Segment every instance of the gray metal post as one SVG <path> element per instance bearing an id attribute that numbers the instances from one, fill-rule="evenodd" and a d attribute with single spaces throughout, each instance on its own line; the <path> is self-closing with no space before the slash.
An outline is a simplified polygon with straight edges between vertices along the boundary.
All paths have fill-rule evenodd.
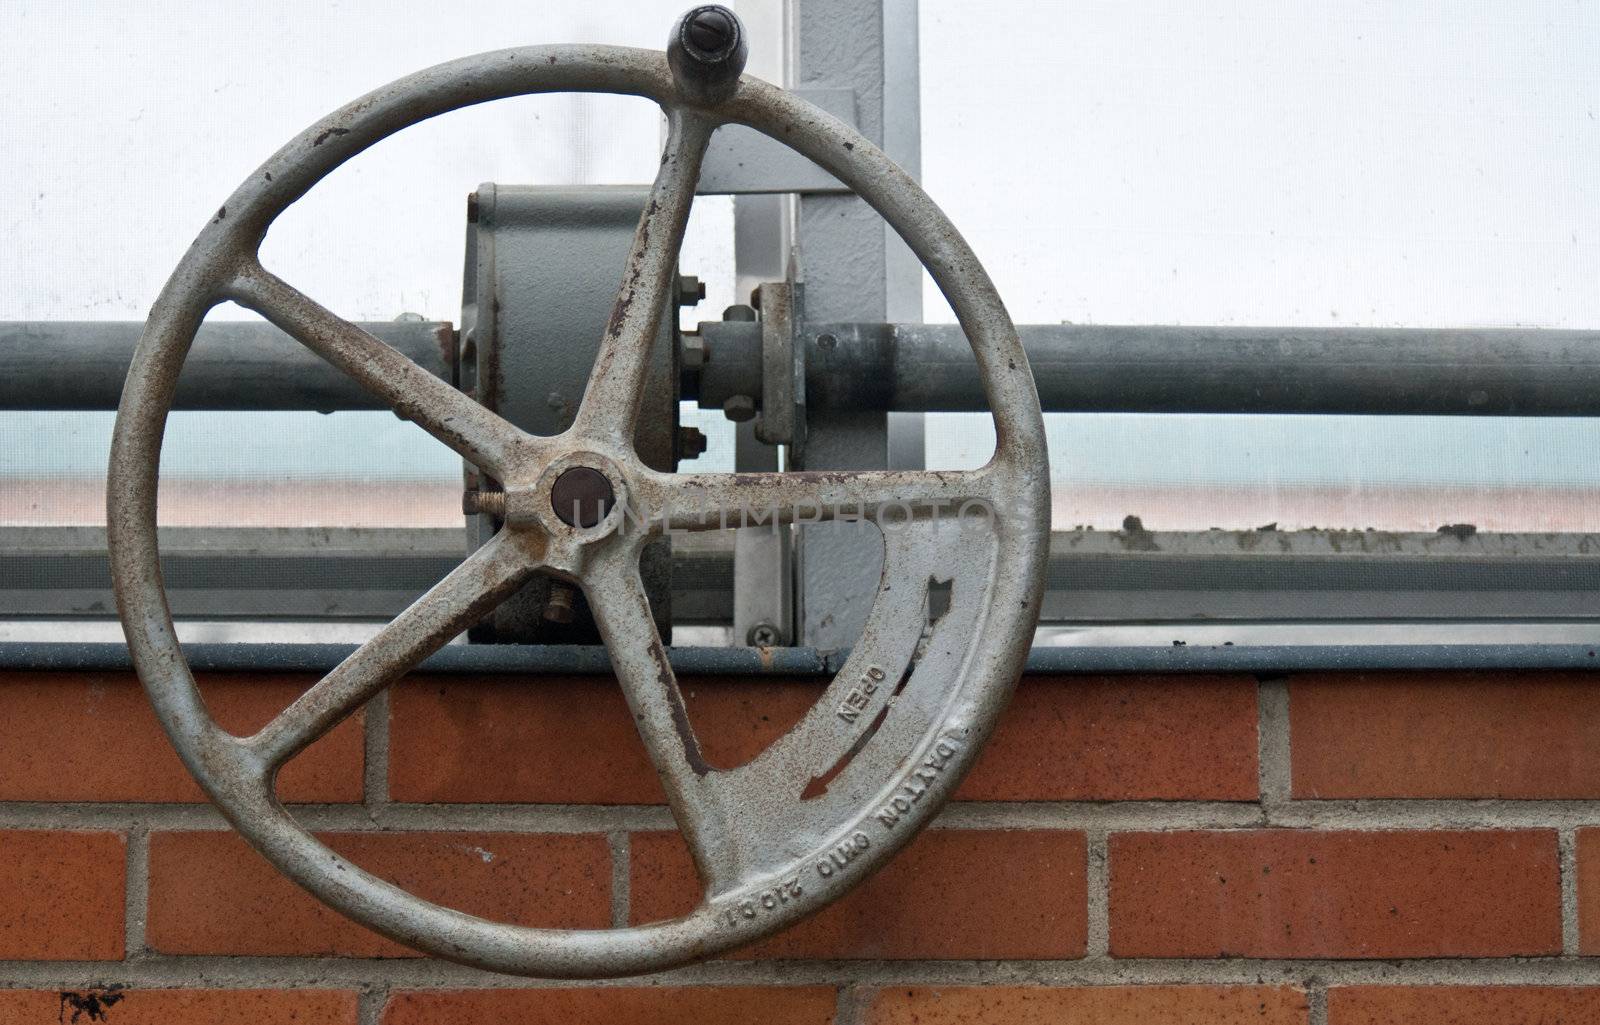
<path id="1" fill-rule="evenodd" d="M 915 1 L 802 0 L 794 17 L 794 84 L 803 87 L 853 89 L 859 129 L 915 174 L 920 162 Z M 920 320 L 921 271 L 881 219 L 859 198 L 841 195 L 803 195 L 797 207 L 797 242 L 806 279 L 806 317 L 818 320 L 883 320 L 894 314 Z M 803 529 L 798 553 L 800 644 L 827 649 L 849 646 L 858 637 L 876 593 L 881 566 L 881 545 L 851 526 L 823 524 Z M 895 435 L 916 440 L 892 445 L 889 416 L 881 411 L 842 411 L 810 419 L 804 468 L 865 469 L 891 466 L 891 455 L 921 463 L 920 419 L 898 422 Z"/>
<path id="2" fill-rule="evenodd" d="M 921 181 L 920 58 L 918 0 L 884 0 L 884 149 L 911 175 Z M 923 315 L 923 270 L 913 254 L 885 221 L 886 313 L 890 321 L 921 322 Z M 925 414 L 921 412 L 891 412 L 888 418 L 889 465 L 893 468 L 925 468 Z"/>
<path id="3" fill-rule="evenodd" d="M 793 559 L 789 532 L 759 526 L 734 530 L 733 644 L 795 644 Z M 751 194 L 734 196 L 736 297 L 744 303 L 759 284 L 783 280 L 792 240 L 795 199 L 788 194 Z M 790 25 L 784 0 L 737 3 L 752 40 L 746 72 L 788 86 Z M 756 439 L 753 421 L 736 424 L 735 469 L 741 473 L 779 470 L 779 450 Z"/>

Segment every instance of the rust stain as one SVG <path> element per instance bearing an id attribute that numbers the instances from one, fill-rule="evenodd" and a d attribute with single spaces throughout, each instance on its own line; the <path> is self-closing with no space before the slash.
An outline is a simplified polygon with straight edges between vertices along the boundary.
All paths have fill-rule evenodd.
<path id="1" fill-rule="evenodd" d="M 1159 547 L 1152 532 L 1145 528 L 1140 517 L 1136 515 L 1130 514 L 1124 518 L 1121 531 L 1115 534 L 1125 549 L 1135 551 L 1160 551 Z"/>
<path id="2" fill-rule="evenodd" d="M 669 714 L 682 743 L 686 761 L 697 776 L 705 776 L 712 771 L 711 766 L 704 759 L 664 649 L 657 638 L 651 641 L 651 655 L 657 667 L 658 681 L 669 705 Z"/>

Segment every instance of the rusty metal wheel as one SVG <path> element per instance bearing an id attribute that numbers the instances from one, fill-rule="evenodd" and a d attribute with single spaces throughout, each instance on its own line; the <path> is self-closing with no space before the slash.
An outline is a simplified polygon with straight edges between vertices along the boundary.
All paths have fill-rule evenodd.
<path id="1" fill-rule="evenodd" d="M 278 152 L 229 197 L 186 254 L 155 304 L 131 367 L 117 418 L 109 472 L 109 539 L 119 607 L 133 660 L 167 732 L 189 769 L 242 835 L 284 873 L 342 913 L 398 941 L 443 957 L 502 972 L 553 977 L 622 976 L 699 960 L 779 930 L 841 896 L 904 845 L 948 797 L 989 733 L 1019 674 L 1036 621 L 1048 535 L 1049 475 L 1038 399 L 1023 350 L 999 296 L 966 242 L 915 182 L 855 130 L 772 85 L 743 75 L 744 29 L 722 8 L 697 8 L 676 25 L 667 53 L 602 46 L 526 47 L 468 57 L 403 78 L 322 119 Z M 495 923 L 437 906 L 371 875 L 314 840 L 275 799 L 275 776 L 285 762 L 494 606 L 537 569 L 573 581 L 587 593 L 633 715 L 706 886 L 698 908 L 678 920 L 610 930 L 538 929 Z M 177 641 L 157 562 L 156 503 L 161 438 L 187 348 L 208 310 L 226 300 L 262 313 L 502 484 L 505 528 L 253 737 L 232 736 L 209 717 Z M 643 466 L 631 446 L 649 347 L 670 289 L 703 154 L 713 130 L 726 123 L 749 125 L 816 161 L 876 208 L 911 246 L 950 301 L 971 342 L 997 429 L 997 453 L 982 469 L 959 472 L 664 474 Z M 262 268 L 257 249 L 273 220 L 342 162 L 408 125 L 466 105 L 554 90 L 647 96 L 665 109 L 670 138 L 575 425 L 557 438 L 525 434 Z M 638 575 L 639 550 L 659 531 L 715 529 L 748 513 L 779 521 L 869 518 L 882 533 L 886 561 L 864 634 L 841 671 L 800 723 L 749 764 L 713 769 L 702 757 Z"/>

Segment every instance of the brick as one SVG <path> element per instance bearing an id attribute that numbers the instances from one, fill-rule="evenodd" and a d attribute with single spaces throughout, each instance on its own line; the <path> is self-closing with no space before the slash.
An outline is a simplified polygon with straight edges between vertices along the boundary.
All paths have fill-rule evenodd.
<path id="1" fill-rule="evenodd" d="M 940 830 L 926 831 L 875 876 L 813 917 L 743 952 L 741 956 L 844 959 L 1075 958 L 1085 954 L 1087 931 L 1085 836 L 1080 832 L 1039 830 L 996 831 Z M 677 917 L 692 909 L 702 891 L 686 847 L 677 833 L 646 833 L 631 837 L 631 906 L 635 924 Z"/>
<path id="2" fill-rule="evenodd" d="M 1541 1025 L 1573 1025 L 1600 1020 L 1600 987 L 1494 986 L 1458 986 L 1390 987 L 1336 987 L 1328 991 L 1328 1025 Z"/>
<path id="3" fill-rule="evenodd" d="M 391 696 L 390 797 L 404 802 L 660 804 L 666 800 L 615 679 L 604 677 L 542 678 L 532 683 L 522 678 L 418 677 L 396 687 Z M 708 763 L 718 767 L 735 767 L 751 760 L 802 716 L 822 691 L 816 680 L 685 679 L 680 686 Z"/>
<path id="4" fill-rule="evenodd" d="M 1110 841 L 1110 937 L 1112 954 L 1123 957 L 1175 957 L 1358 958 L 1549 955 L 1561 950 L 1560 890 L 1556 836 L 1552 830 L 1385 832 L 1328 832 L 1305 830 L 1241 830 L 1115 834 Z"/>
<path id="5" fill-rule="evenodd" d="M 415 956 L 413 951 L 377 935 L 328 908 L 287 879 L 231 832 L 169 832 L 150 836 L 150 908 L 146 939 L 153 950 L 177 954 L 270 955 Z M 425 898 L 482 917 L 525 925 L 601 929 L 610 923 L 610 853 L 602 836 L 481 833 L 385 833 L 321 834 L 319 838 L 363 868 Z"/>
<path id="6" fill-rule="evenodd" d="M 1578 830 L 1576 856 L 1578 912 L 1580 935 L 1580 953 L 1592 955 L 1600 952 L 1600 827 Z"/>
<path id="7" fill-rule="evenodd" d="M 989 801 L 1178 799 L 1251 801 L 1257 797 L 1256 690 L 1254 680 L 1240 677 L 1027 678 L 958 798 Z M 537 685 L 501 677 L 424 677 L 397 686 L 391 700 L 390 796 L 405 802 L 659 804 L 665 799 L 614 679 L 590 677 L 541 679 Z M 711 765 L 728 768 L 749 762 L 803 716 L 822 692 L 820 680 L 689 679 L 682 683 L 690 716 Z"/>
<path id="8" fill-rule="evenodd" d="M 1257 687 L 1254 678 L 1223 676 L 1120 676 L 1112 677 L 1027 677 L 955 799 L 981 801 L 1107 800 L 1255 800 L 1258 796 Z"/>
<path id="9" fill-rule="evenodd" d="M 591 989 L 537 989 L 399 993 L 388 1000 L 380 1025 L 478 1025 L 492 1021 L 498 1025 L 573 1025 L 577 1023 L 604 1023 L 608 1025 L 750 1025 L 829 1025 L 834 1021 L 835 993 L 833 987 L 751 988 L 618 987 Z"/>
<path id="10" fill-rule="evenodd" d="M 124 946 L 124 894 L 126 851 L 124 837 L 118 833 L 98 831 L 0 831 L 0 960 L 114 960 L 122 957 Z"/>
<path id="11" fill-rule="evenodd" d="M 0 801 L 202 802 L 206 799 L 176 756 L 133 673 L 0 673 Z M 359 712 L 286 765 L 279 778 L 279 796 L 289 802 L 353 802 L 362 798 L 363 739 Z M 242 673 L 204 675 L 200 682 L 207 705 L 223 727 L 242 735 L 260 728 L 316 680 L 310 676 Z"/>
<path id="12" fill-rule="evenodd" d="M 1024 987 L 900 988 L 880 991 L 871 998 L 863 1025 L 973 1025 L 984 1022 L 1003 1022 L 1007 1025 L 1269 1025 L 1304 1025 L 1310 1017 L 1304 992 L 1283 987 L 1208 986 L 1111 986 L 1084 988 Z"/>
<path id="13" fill-rule="evenodd" d="M 1600 678 L 1591 673 L 1450 673 L 1315 674 L 1296 677 L 1290 684 L 1290 708 L 1293 792 L 1299 798 L 1452 798 L 1575 799 L 1600 797 Z"/>
<path id="14" fill-rule="evenodd" d="M 357 1018 L 357 995 L 352 992 L 305 990 L 173 990 L 103 987 L 77 990 L 49 991 L 12 990 L 0 992 L 0 1025 L 73 1025 L 77 1023 L 108 1022 L 114 1025 L 355 1025 Z"/>

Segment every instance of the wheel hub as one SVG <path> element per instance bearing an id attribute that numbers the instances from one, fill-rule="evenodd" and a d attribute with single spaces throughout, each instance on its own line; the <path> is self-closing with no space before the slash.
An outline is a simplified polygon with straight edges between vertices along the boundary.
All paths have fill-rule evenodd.
<path id="1" fill-rule="evenodd" d="M 587 530 L 601 523 L 614 507 L 615 493 L 607 477 L 597 469 L 584 465 L 569 467 L 557 477 L 550 490 L 551 505 L 557 517 L 566 525 Z"/>

